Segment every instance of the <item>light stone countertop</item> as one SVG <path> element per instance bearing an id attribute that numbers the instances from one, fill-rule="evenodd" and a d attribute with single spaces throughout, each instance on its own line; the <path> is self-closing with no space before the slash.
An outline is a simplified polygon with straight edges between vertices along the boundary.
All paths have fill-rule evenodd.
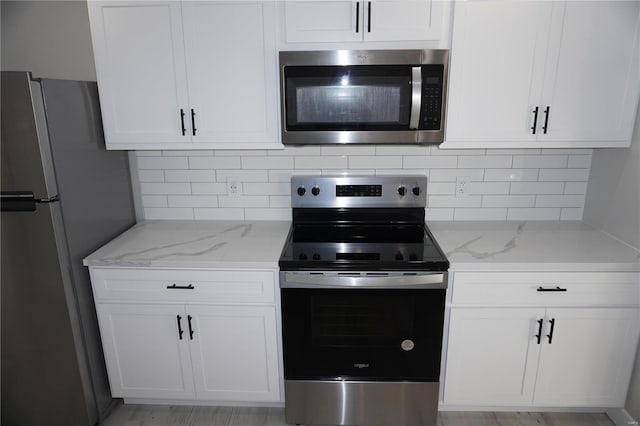
<path id="1" fill-rule="evenodd" d="M 84 266 L 141 267 L 212 268 L 277 268 L 279 258 L 291 224 L 287 221 L 190 221 L 157 220 L 140 222 L 84 259 Z"/>
<path id="2" fill-rule="evenodd" d="M 607 234 L 581 222 L 563 221 L 476 222 L 435 222 L 428 222 L 428 226 L 450 262 L 452 271 L 488 270 L 537 271 L 545 270 L 580 271 L 640 271 L 640 252 L 624 244 Z M 276 268 L 290 225 L 289 221 L 183 221 L 160 220 L 141 222 L 84 259 L 85 266 L 138 267 L 213 268 Z"/>
<path id="3" fill-rule="evenodd" d="M 450 270 L 455 271 L 469 270 L 558 271 L 640 271 L 640 252 L 607 234 L 579 221 L 458 222 L 435 222 L 428 222 L 428 226 L 450 262 Z"/>

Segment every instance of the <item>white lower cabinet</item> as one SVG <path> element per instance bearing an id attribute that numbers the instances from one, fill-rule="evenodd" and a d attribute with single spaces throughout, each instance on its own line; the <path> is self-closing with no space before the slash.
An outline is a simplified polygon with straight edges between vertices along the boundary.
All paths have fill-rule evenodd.
<path id="1" fill-rule="evenodd" d="M 640 282 L 637 273 L 555 273 L 551 274 L 507 273 L 460 273 L 460 286 L 456 287 L 457 276 L 454 272 L 450 314 L 443 402 L 446 406 L 539 407 L 620 407 L 624 405 L 640 331 L 640 313 L 638 291 Z M 587 306 L 583 302 L 589 295 L 603 294 L 601 306 Z M 504 293 L 494 291 L 504 287 L 510 279 L 514 288 Z M 601 279 L 600 288 L 593 286 L 596 279 Z M 471 294 L 483 294 L 475 301 Z M 493 302 L 488 302 L 488 295 L 493 295 Z M 520 292 L 521 300 L 513 299 Z M 470 283 L 477 280 L 475 288 Z M 589 282 L 577 284 L 582 279 Z"/>
<path id="2" fill-rule="evenodd" d="M 276 402 L 281 400 L 275 294 L 275 271 L 199 271 L 112 269 L 91 270 L 92 281 L 106 364 L 113 397 L 144 399 L 261 402 Z M 120 283 L 126 283 L 131 287 L 128 293 Z M 195 301 L 194 294 L 200 294 L 203 301 Z M 120 299 L 105 299 L 100 296 L 109 295 Z M 103 289 L 115 287 L 118 291 L 107 292 Z"/>

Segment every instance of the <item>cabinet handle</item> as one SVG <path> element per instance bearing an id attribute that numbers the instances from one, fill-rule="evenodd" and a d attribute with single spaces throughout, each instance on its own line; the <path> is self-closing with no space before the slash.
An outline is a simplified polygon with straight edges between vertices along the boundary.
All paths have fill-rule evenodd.
<path id="1" fill-rule="evenodd" d="M 551 344 L 553 336 L 555 323 L 555 318 L 551 318 L 553 319 L 549 320 L 550 326 L 550 330 L 549 334 L 547 334 L 548 339 L 548 343 Z"/>
<path id="2" fill-rule="evenodd" d="M 368 31 L 370 34 L 371 30 L 371 1 L 369 1 L 368 4 Z"/>
<path id="3" fill-rule="evenodd" d="M 356 5 L 356 28 L 355 32 L 358 33 L 359 31 L 359 18 L 360 2 L 357 2 Z"/>
<path id="4" fill-rule="evenodd" d="M 184 118 L 185 118 L 185 114 L 184 109 L 180 109 L 181 123 L 181 128 L 183 137 L 184 136 L 186 135 L 186 130 Z"/>
<path id="5" fill-rule="evenodd" d="M 196 134 L 196 129 L 197 131 L 195 124 L 195 115 L 196 115 L 194 110 L 192 107 L 191 111 L 191 115 L 192 131 L 192 135 L 195 136 Z"/>
<path id="6" fill-rule="evenodd" d="M 533 126 L 531 127 L 532 133 L 533 134 L 535 135 L 536 134 L 537 122 L 538 118 L 539 108 L 537 105 L 533 111 L 534 117 Z"/>
<path id="7" fill-rule="evenodd" d="M 181 340 L 184 338 L 182 337 L 184 332 L 182 329 L 181 325 L 181 321 L 182 317 L 179 315 L 177 315 L 177 323 L 179 336 L 179 340 Z"/>
<path id="8" fill-rule="evenodd" d="M 176 284 L 172 284 L 172 285 L 165 287 L 168 289 L 194 289 L 195 287 L 191 284 L 184 286 L 179 286 Z"/>
<path id="9" fill-rule="evenodd" d="M 558 286 L 557 286 L 554 288 L 547 288 L 540 286 L 537 288 L 537 292 L 567 292 L 567 288 L 562 288 Z"/>
<path id="10" fill-rule="evenodd" d="M 188 319 L 188 323 L 190 338 L 190 340 L 193 340 L 194 330 L 193 332 L 192 323 L 192 316 L 188 315 L 187 317 Z"/>
<path id="11" fill-rule="evenodd" d="M 548 130 L 548 124 L 549 118 L 550 108 L 551 107 L 547 106 L 544 112 L 545 116 L 545 122 L 543 127 L 542 127 L 544 135 L 545 134 L 547 134 Z"/>
<path id="12" fill-rule="evenodd" d="M 542 318 L 538 320 L 537 319 L 538 327 L 538 332 L 535 336 L 537 339 L 537 344 L 541 344 L 542 334 L 543 320 Z"/>

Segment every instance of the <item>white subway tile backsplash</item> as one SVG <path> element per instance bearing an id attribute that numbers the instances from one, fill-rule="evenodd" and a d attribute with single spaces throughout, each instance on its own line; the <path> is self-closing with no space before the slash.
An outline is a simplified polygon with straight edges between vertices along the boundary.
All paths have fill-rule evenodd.
<path id="1" fill-rule="evenodd" d="M 501 182 L 504 181 L 538 181 L 538 169 L 515 169 L 489 169 L 485 170 L 484 176 L 484 180 L 488 182 L 495 181 Z"/>
<path id="2" fill-rule="evenodd" d="M 204 183 L 194 182 L 190 184 L 192 189 L 192 194 L 216 194 L 214 195 L 222 194 L 227 194 L 226 183 Z"/>
<path id="3" fill-rule="evenodd" d="M 167 197 L 166 195 L 142 195 L 142 203 L 143 207 L 168 207 Z"/>
<path id="4" fill-rule="evenodd" d="M 560 220 L 582 220 L 583 214 L 583 210 L 585 210 L 582 207 L 578 208 L 562 208 L 561 213 Z"/>
<path id="5" fill-rule="evenodd" d="M 215 170 L 165 170 L 164 174 L 166 182 L 215 182 Z"/>
<path id="6" fill-rule="evenodd" d="M 216 157 L 212 156 L 210 157 L 189 157 L 189 169 L 205 169 L 209 170 L 228 169 L 236 169 L 241 168 L 241 162 L 240 157 Z"/>
<path id="7" fill-rule="evenodd" d="M 165 171 L 161 170 L 138 170 L 138 176 L 140 182 L 163 182 L 165 179 Z"/>
<path id="8" fill-rule="evenodd" d="M 446 156 L 443 155 L 439 156 L 403 156 L 403 168 L 409 168 L 440 169 L 457 168 L 458 157 L 454 156 Z"/>
<path id="9" fill-rule="evenodd" d="M 203 195 L 188 195 L 182 196 L 168 195 L 168 207 L 218 207 L 218 200 L 217 196 Z"/>
<path id="10" fill-rule="evenodd" d="M 337 145 L 333 146 L 288 146 L 281 150 L 210 150 L 140 151 L 135 153 L 145 219 L 237 220 L 291 220 L 290 178 L 296 175 L 422 175 L 428 177 L 428 206 L 425 210 L 427 220 L 580 220 L 582 216 L 593 149 L 494 149 L 450 150 L 432 146 L 405 145 Z M 470 177 L 469 195 L 460 197 L 454 196 L 457 177 Z M 238 179 L 243 193 L 235 198 L 227 196 L 227 178 Z"/>
<path id="11" fill-rule="evenodd" d="M 157 195 L 180 194 L 191 194 L 191 183 L 185 183 L 151 182 L 140 182 L 141 193 L 144 195 Z"/>
<path id="12" fill-rule="evenodd" d="M 568 168 L 590 168 L 592 156 L 590 155 L 570 155 L 568 161 Z"/>
<path id="13" fill-rule="evenodd" d="M 445 207 L 480 207 L 482 196 L 473 195 L 462 197 L 451 196 L 433 195 L 428 195 L 428 202 L 427 206 L 430 208 Z"/>
<path id="14" fill-rule="evenodd" d="M 458 158 L 458 162 L 457 167 L 462 168 L 482 168 L 486 169 L 493 168 L 510 168 L 512 165 L 512 156 L 476 156 L 460 155 Z"/>
<path id="15" fill-rule="evenodd" d="M 540 169 L 539 181 L 561 181 L 565 182 L 570 181 L 588 181 L 589 173 L 589 169 Z"/>
<path id="16" fill-rule="evenodd" d="M 403 163 L 402 156 L 348 156 L 348 168 L 353 169 L 395 169 L 403 167 Z"/>
<path id="17" fill-rule="evenodd" d="M 585 195 L 537 195 L 536 200 L 535 207 L 573 207 L 575 208 L 584 207 Z"/>
<path id="18" fill-rule="evenodd" d="M 193 208 L 194 214 L 194 218 L 197 220 L 245 220 L 244 208 Z"/>
<path id="19" fill-rule="evenodd" d="M 502 221 L 506 220 L 507 214 L 507 208 L 456 208 L 454 214 L 454 220 L 469 221 Z"/>
<path id="20" fill-rule="evenodd" d="M 429 208 L 429 207 L 425 209 L 425 220 L 430 221 L 450 221 L 454 219 L 454 214 L 455 208 Z"/>
<path id="21" fill-rule="evenodd" d="M 297 169 L 344 169 L 348 168 L 348 156 L 296 156 L 294 159 L 294 167 Z"/>
<path id="22" fill-rule="evenodd" d="M 137 162 L 138 167 L 140 170 L 151 169 L 160 169 L 164 170 L 171 169 L 188 169 L 188 157 L 171 157 L 149 156 L 137 156 Z"/>
<path id="23" fill-rule="evenodd" d="M 509 208 L 507 214 L 507 220 L 559 220 L 560 216 L 561 208 Z"/>
<path id="24" fill-rule="evenodd" d="M 510 192 L 512 194 L 562 194 L 564 191 L 564 182 L 512 182 Z"/>
<path id="25" fill-rule="evenodd" d="M 269 197 L 265 195 L 260 195 L 246 196 L 241 196 L 234 197 L 228 196 L 218 196 L 219 207 L 244 207 L 242 208 L 251 207 L 269 207 Z"/>
<path id="26" fill-rule="evenodd" d="M 513 157 L 513 168 L 533 168 L 537 169 L 544 168 L 563 168 L 567 166 L 568 157 L 565 155 L 518 155 Z"/>
<path id="27" fill-rule="evenodd" d="M 535 203 L 535 195 L 484 195 L 482 198 L 482 207 L 534 207 Z"/>
<path id="28" fill-rule="evenodd" d="M 150 208 L 144 207 L 144 213 L 145 219 L 156 220 L 194 220 L 194 213 L 193 209 L 189 208 Z"/>
<path id="29" fill-rule="evenodd" d="M 463 177 L 467 176 L 471 178 L 472 181 L 482 181 L 484 174 L 484 169 L 435 169 L 429 171 L 430 181 L 435 182 L 455 182 L 457 177 Z"/>
<path id="30" fill-rule="evenodd" d="M 242 168 L 245 169 L 293 169 L 293 157 L 288 156 L 276 157 L 265 156 L 263 157 L 242 157 Z"/>
<path id="31" fill-rule="evenodd" d="M 477 182 L 471 181 L 469 187 L 469 194 L 475 194 L 479 195 L 488 194 L 509 194 L 510 188 L 510 182 Z"/>

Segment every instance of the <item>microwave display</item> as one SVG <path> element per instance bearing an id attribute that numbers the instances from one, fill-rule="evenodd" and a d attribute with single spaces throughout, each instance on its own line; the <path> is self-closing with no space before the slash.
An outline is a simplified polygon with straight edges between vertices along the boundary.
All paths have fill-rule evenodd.
<path id="1" fill-rule="evenodd" d="M 448 50 L 397 50 L 393 51 L 320 51 L 280 52 L 282 123 L 282 140 L 284 144 L 381 143 L 441 143 L 444 135 L 444 109 L 446 90 Z"/>

